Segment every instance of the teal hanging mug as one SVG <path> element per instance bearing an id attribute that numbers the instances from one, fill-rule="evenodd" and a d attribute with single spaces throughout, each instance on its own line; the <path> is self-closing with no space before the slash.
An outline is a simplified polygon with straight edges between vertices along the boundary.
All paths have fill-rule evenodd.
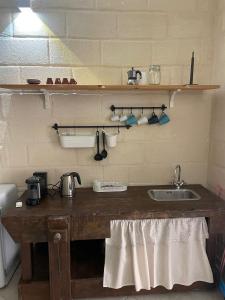
<path id="1" fill-rule="evenodd" d="M 126 121 L 126 125 L 132 126 L 137 125 L 137 118 L 134 116 L 136 115 L 130 114 L 127 119 Z"/>
<path id="2" fill-rule="evenodd" d="M 159 118 L 159 123 L 160 125 L 164 125 L 170 122 L 170 119 L 167 114 L 163 111 Z"/>

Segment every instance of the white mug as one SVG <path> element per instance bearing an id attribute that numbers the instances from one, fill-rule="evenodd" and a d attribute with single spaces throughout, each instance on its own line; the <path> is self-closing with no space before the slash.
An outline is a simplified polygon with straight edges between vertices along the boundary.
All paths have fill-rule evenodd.
<path id="1" fill-rule="evenodd" d="M 137 122 L 139 126 L 140 125 L 148 124 L 148 118 L 147 117 L 142 115 L 138 120 Z"/>
<path id="2" fill-rule="evenodd" d="M 123 122 L 127 120 L 128 118 L 128 116 L 126 115 L 121 115 L 120 118 L 120 122 Z"/>
<path id="3" fill-rule="evenodd" d="M 111 118 L 111 121 L 116 122 L 114 121 L 119 121 L 120 120 L 120 116 L 115 114 L 113 114 Z"/>
<path id="4" fill-rule="evenodd" d="M 139 79 L 138 84 L 141 85 L 148 85 L 148 77 L 147 72 L 143 71 L 140 73 L 142 73 L 142 77 Z"/>

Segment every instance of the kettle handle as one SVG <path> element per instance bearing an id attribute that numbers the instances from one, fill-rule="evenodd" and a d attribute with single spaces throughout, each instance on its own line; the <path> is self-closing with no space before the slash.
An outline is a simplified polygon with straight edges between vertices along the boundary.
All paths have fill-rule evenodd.
<path id="1" fill-rule="evenodd" d="M 139 74 L 140 75 L 140 79 L 142 79 L 142 74 L 140 70 L 138 70 L 137 69 L 136 74 Z"/>
<path id="2" fill-rule="evenodd" d="M 72 176 L 77 178 L 78 183 L 81 185 L 81 180 L 80 175 L 76 172 L 72 172 L 71 174 Z"/>

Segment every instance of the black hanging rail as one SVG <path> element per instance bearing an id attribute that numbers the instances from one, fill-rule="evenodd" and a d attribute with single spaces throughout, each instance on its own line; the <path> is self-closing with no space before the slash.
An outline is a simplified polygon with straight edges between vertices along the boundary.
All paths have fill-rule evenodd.
<path id="1" fill-rule="evenodd" d="M 167 105 L 166 107 L 164 104 L 160 106 L 151 106 L 147 107 L 143 106 L 137 107 L 118 107 L 113 105 L 110 107 L 111 111 L 115 112 L 113 111 L 117 110 L 143 110 L 150 109 L 148 110 L 153 109 L 151 110 L 159 109 L 163 111 L 167 109 Z"/>
<path id="2" fill-rule="evenodd" d="M 56 123 L 51 127 L 54 129 L 58 132 L 58 129 L 65 128 L 63 129 L 68 128 L 66 129 L 75 128 L 79 128 L 83 129 L 88 128 L 93 128 L 97 129 L 102 128 L 102 129 L 109 128 L 118 128 L 116 129 L 124 128 L 129 129 L 132 127 L 129 125 L 70 125 L 60 126 Z"/>

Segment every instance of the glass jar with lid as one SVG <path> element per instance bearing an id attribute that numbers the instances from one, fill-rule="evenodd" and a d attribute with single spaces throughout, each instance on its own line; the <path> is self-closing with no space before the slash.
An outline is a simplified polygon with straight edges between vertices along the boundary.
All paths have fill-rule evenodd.
<path id="1" fill-rule="evenodd" d="M 157 84 L 159 85 L 161 81 L 161 70 L 160 65 L 150 65 L 149 70 L 149 84 Z"/>

